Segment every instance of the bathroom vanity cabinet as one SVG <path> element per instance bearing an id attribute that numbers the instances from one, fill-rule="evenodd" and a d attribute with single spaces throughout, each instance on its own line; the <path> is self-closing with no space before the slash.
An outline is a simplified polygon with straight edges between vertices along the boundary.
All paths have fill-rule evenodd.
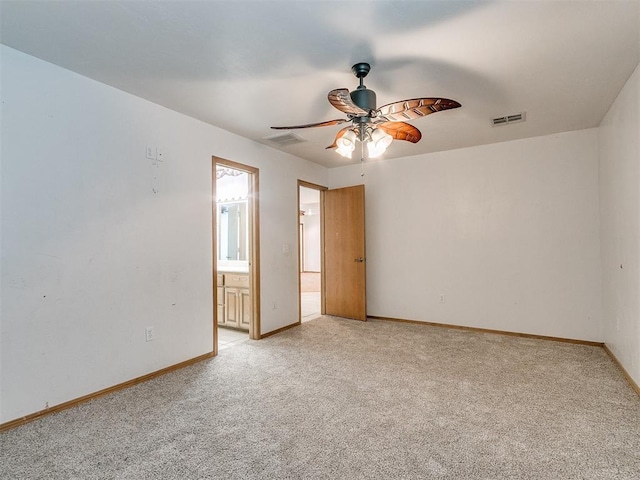
<path id="1" fill-rule="evenodd" d="M 219 272 L 217 280 L 217 309 L 218 325 L 246 330 L 248 331 L 251 323 L 251 299 L 248 273 L 235 273 Z"/>

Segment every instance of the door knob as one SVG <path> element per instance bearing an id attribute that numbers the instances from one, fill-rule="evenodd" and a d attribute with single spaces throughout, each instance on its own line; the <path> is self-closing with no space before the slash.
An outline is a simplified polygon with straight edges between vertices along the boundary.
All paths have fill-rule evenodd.
<path id="1" fill-rule="evenodd" d="M 362 257 L 358 257 L 360 258 L 357 258 L 353 261 L 360 263 L 364 263 L 365 259 Z"/>

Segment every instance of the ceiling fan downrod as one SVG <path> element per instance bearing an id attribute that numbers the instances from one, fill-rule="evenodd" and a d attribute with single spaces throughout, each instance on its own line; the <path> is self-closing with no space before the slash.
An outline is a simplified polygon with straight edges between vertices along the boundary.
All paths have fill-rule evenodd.
<path id="1" fill-rule="evenodd" d="M 374 91 L 369 89 L 364 85 L 363 80 L 367 75 L 372 67 L 367 63 L 361 62 L 352 66 L 352 72 L 359 80 L 359 85 L 356 90 L 350 91 L 350 96 L 352 100 L 358 107 L 371 113 L 376 110 L 376 95 Z"/>

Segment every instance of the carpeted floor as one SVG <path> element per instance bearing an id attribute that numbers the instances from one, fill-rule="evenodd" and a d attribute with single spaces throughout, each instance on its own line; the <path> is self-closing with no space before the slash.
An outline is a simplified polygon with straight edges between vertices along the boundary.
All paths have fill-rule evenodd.
<path id="1" fill-rule="evenodd" d="M 640 399 L 601 348 L 374 320 L 362 322 L 322 317 L 261 341 L 250 340 L 222 351 L 218 357 L 31 423 L 0 435 L 0 477 L 4 479 L 540 479 L 640 479 Z"/>

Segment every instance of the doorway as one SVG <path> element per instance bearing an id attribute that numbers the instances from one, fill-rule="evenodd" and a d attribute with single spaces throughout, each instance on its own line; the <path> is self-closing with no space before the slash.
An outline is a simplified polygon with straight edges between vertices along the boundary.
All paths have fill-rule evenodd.
<path id="1" fill-rule="evenodd" d="M 315 319 L 322 314 L 323 283 L 322 278 L 323 253 L 322 244 L 322 227 L 321 192 L 327 188 L 299 180 L 298 185 L 298 198 L 299 226 L 298 235 L 299 267 L 298 271 L 299 279 L 299 319 L 301 323 Z"/>
<path id="2" fill-rule="evenodd" d="M 258 169 L 213 156 L 213 176 L 212 180 L 213 202 L 212 237 L 213 271 L 214 327 L 214 351 L 216 355 L 220 349 L 227 348 L 247 340 L 260 338 L 259 283 L 259 270 Z"/>

